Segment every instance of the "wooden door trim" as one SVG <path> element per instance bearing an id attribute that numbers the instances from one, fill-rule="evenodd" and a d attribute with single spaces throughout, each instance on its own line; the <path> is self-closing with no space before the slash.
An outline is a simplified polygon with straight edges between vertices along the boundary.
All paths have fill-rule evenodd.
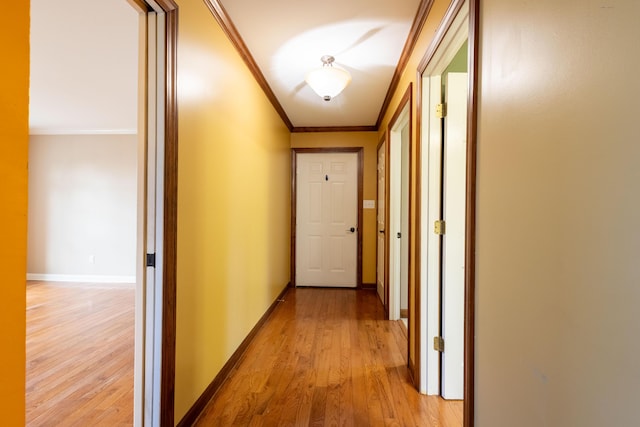
<path id="1" fill-rule="evenodd" d="M 390 181 L 390 168 L 389 164 L 390 146 L 390 128 L 389 127 L 384 131 L 385 151 L 385 208 L 385 234 L 384 239 L 385 253 L 384 266 L 385 270 L 384 273 L 385 287 L 384 291 L 385 295 L 384 307 L 386 316 L 386 320 L 390 318 L 389 298 L 390 295 L 389 290 L 389 266 L 390 262 L 389 255 L 390 239 L 389 237 L 390 233 L 388 225 L 389 225 L 390 199 L 390 191 L 389 187 Z"/>
<path id="2" fill-rule="evenodd" d="M 166 89 L 164 101 L 165 105 L 164 201 L 163 246 L 163 280 L 162 309 L 162 328 L 160 400 L 160 425 L 164 427 L 173 427 L 175 414 L 175 376 L 176 320 L 177 258 L 177 224 L 178 136 L 177 83 L 178 9 L 178 5 L 172 0 L 155 0 L 158 5 L 165 13 L 165 46 L 166 50 L 165 67 L 165 79 Z"/>
<path id="3" fill-rule="evenodd" d="M 467 206 L 466 222 L 465 271 L 465 332 L 464 339 L 465 345 L 464 362 L 465 366 L 464 379 L 464 406 L 463 419 L 464 427 L 473 427 L 474 423 L 475 395 L 475 314 L 476 300 L 475 296 L 476 276 L 476 260 L 475 255 L 476 247 L 477 167 L 477 119 L 478 115 L 479 61 L 479 14 L 480 0 L 470 0 L 469 18 L 468 67 L 470 85 L 468 101 L 467 168 L 466 186 L 467 190 L 466 200 Z"/>
<path id="4" fill-rule="evenodd" d="M 290 282 L 293 287 L 297 286 L 295 282 L 296 274 L 296 236 L 297 202 L 296 174 L 297 168 L 296 155 L 299 153 L 321 154 L 342 153 L 353 153 L 357 154 L 357 163 L 358 167 L 357 174 L 357 218 L 358 224 L 357 247 L 356 284 L 357 289 L 363 288 L 362 280 L 363 248 L 363 199 L 364 147 L 330 147 L 326 148 L 293 148 L 291 152 L 291 244 L 291 259 Z"/>
<path id="5" fill-rule="evenodd" d="M 386 141 L 386 132 L 385 132 L 377 145 L 376 152 L 376 211 L 376 290 L 376 294 L 378 290 L 378 256 L 379 252 L 378 237 L 379 230 L 378 229 L 378 214 L 379 206 L 377 205 L 379 201 L 377 198 L 379 193 L 379 182 L 377 173 L 379 165 L 379 154 L 380 150 Z M 388 258 L 385 251 L 385 256 L 383 260 L 383 267 L 384 271 L 382 280 L 384 284 L 382 302 L 386 315 L 387 320 L 389 316 L 388 305 L 386 300 L 387 278 L 387 265 Z M 384 207 L 383 207 L 385 216 L 384 219 L 384 228 L 383 245 L 386 251 L 386 238 L 387 230 L 387 208 L 388 210 L 386 192 L 387 194 L 387 188 L 385 187 Z M 386 171 L 386 165 L 387 161 L 386 156 L 386 145 L 385 147 L 385 172 L 384 170 L 385 175 L 384 179 L 386 187 L 387 178 Z"/>
<path id="6" fill-rule="evenodd" d="M 464 332 L 464 396 L 463 427 L 474 427 L 475 401 L 475 276 L 476 218 L 476 170 L 477 124 L 478 108 L 477 104 L 479 59 L 479 8 L 480 0 L 469 0 L 468 55 L 468 70 L 469 78 L 467 140 L 466 191 L 465 271 Z M 416 131 L 417 136 L 416 157 L 421 160 L 422 140 L 422 81 L 425 71 L 461 8 L 466 0 L 454 0 L 449 7 L 442 22 L 417 69 L 417 90 L 418 95 L 416 103 L 417 116 Z M 422 205 L 420 197 L 417 197 L 416 216 L 416 260 L 421 257 L 421 225 L 420 221 Z M 422 167 L 418 160 L 416 170 L 417 194 L 421 194 Z M 417 262 L 415 274 L 417 285 L 421 281 L 420 264 Z M 421 298 L 420 287 L 418 287 L 418 298 Z"/>
<path id="7" fill-rule="evenodd" d="M 391 131 L 400 117 L 404 109 L 408 106 L 409 115 L 408 120 L 409 131 L 408 146 L 409 155 L 408 162 L 409 166 L 408 199 L 408 222 L 409 256 L 407 261 L 408 275 L 408 295 L 409 299 L 408 306 L 408 339 L 407 358 L 409 370 L 415 386 L 418 377 L 420 362 L 419 360 L 412 360 L 410 351 L 412 339 L 415 339 L 415 345 L 419 345 L 420 329 L 419 322 L 415 322 L 416 308 L 419 308 L 419 302 L 416 297 L 416 291 L 417 287 L 414 282 L 414 291 L 412 295 L 411 289 L 412 253 L 411 249 L 412 233 L 414 228 L 411 223 L 411 216 L 413 205 L 413 186 L 412 181 L 413 169 L 413 84 L 410 82 L 388 125 L 386 139 L 388 142 L 386 146 L 385 160 L 386 188 L 390 188 L 390 177 L 391 163 L 390 159 L 391 137 Z M 386 202 L 385 221 L 387 221 L 390 208 L 390 191 L 386 191 L 385 196 Z M 390 262 L 389 257 L 390 238 L 389 233 L 385 233 L 387 252 L 385 255 L 387 261 L 386 264 L 388 266 Z M 386 295 L 387 303 L 389 300 L 389 283 L 386 281 Z M 412 321 L 414 322 L 415 334 L 411 334 L 411 327 Z M 389 278 L 388 269 L 385 272 L 385 277 Z M 388 318 L 390 309 L 387 305 L 387 316 Z M 412 307 L 411 300 L 413 296 L 414 307 Z M 421 265 L 417 261 L 416 265 Z"/>

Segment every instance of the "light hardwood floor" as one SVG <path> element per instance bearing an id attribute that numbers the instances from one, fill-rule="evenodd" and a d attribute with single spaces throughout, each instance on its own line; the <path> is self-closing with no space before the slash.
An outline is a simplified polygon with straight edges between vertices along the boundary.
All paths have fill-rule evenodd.
<path id="1" fill-rule="evenodd" d="M 462 426 L 462 403 L 419 395 L 410 384 L 406 364 L 406 336 L 399 322 L 385 322 L 382 307 L 374 292 L 330 289 L 298 289 L 287 293 L 221 389 L 207 407 L 197 422 L 200 426 L 262 425 L 267 426 L 382 425 L 405 426 Z M 134 289 L 130 288 L 30 282 L 27 286 L 27 426 L 123 426 L 132 424 L 133 374 Z"/>
<path id="2" fill-rule="evenodd" d="M 296 288 L 289 291 L 249 347 L 230 376 L 202 413 L 196 424 L 200 426 L 233 426 L 238 425 L 261 426 L 445 426 L 458 427 L 462 425 L 462 401 L 449 402 L 439 398 L 420 395 L 410 383 L 406 357 L 407 351 L 406 337 L 399 322 L 384 321 L 383 308 L 374 291 Z"/>
<path id="3" fill-rule="evenodd" d="M 26 382 L 26 420 L 28 426 L 110 426 L 131 425 L 133 420 L 134 304 L 134 286 L 85 285 L 41 282 L 28 282 L 27 287 Z"/>

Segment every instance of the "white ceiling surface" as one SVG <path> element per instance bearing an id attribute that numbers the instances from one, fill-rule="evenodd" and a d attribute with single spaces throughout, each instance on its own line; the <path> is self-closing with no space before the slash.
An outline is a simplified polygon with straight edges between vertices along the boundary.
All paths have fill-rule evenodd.
<path id="1" fill-rule="evenodd" d="M 91 133 L 135 133 L 137 126 L 138 46 L 138 14 L 125 0 L 31 0 L 31 71 L 30 94 L 30 130 L 32 134 Z"/>
<path id="2" fill-rule="evenodd" d="M 419 0 L 228 0 L 220 0 L 283 108 L 295 127 L 357 126 L 374 126 L 376 122 L 419 5 Z M 307 72 L 322 65 L 320 58 L 324 55 L 334 55 L 336 65 L 350 71 L 353 81 L 343 92 L 329 102 L 324 101 L 303 81 Z"/>
<path id="3" fill-rule="evenodd" d="M 299 127 L 350 126 L 371 126 L 375 125 L 400 56 L 419 5 L 419 0 L 270 0 L 221 0 L 226 10 L 293 125 Z M 30 129 L 32 134 L 63 133 L 133 133 L 137 127 L 137 43 L 131 42 L 138 39 L 138 14 L 125 0 L 31 0 L 31 68 Z M 306 73 L 321 66 L 320 57 L 327 54 L 335 57 L 337 66 L 347 69 L 352 75 L 352 82 L 343 92 L 329 102 L 324 101 L 303 81 Z"/>

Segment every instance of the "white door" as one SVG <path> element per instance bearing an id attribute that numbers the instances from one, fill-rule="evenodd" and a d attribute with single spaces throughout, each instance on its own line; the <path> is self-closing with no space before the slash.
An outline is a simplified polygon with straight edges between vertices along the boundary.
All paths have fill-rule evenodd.
<path id="1" fill-rule="evenodd" d="M 399 318 L 408 319 L 409 295 L 409 216 L 409 167 L 410 169 L 409 160 L 410 135 L 409 122 L 402 128 L 401 135 L 401 193 L 400 200 L 401 204 L 400 211 L 400 278 L 399 287 L 400 295 Z"/>
<path id="2" fill-rule="evenodd" d="M 136 303 L 134 389 L 134 426 L 154 426 L 160 424 L 160 409 L 162 347 L 163 283 L 163 252 L 164 194 L 165 112 L 163 100 L 166 90 L 164 74 L 166 60 L 165 43 L 166 13 L 152 11 L 141 14 L 140 24 L 146 31 L 141 44 L 141 72 L 146 85 L 142 90 L 141 99 L 144 103 L 139 123 L 138 180 L 138 249 Z"/>
<path id="3" fill-rule="evenodd" d="M 408 266 L 409 260 L 408 211 L 409 196 L 408 192 L 409 182 L 409 155 L 410 141 L 409 104 L 406 104 L 391 130 L 389 144 L 389 158 L 386 166 L 389 170 L 389 216 L 387 225 L 389 236 L 389 251 L 388 293 L 389 297 L 388 306 L 389 320 L 400 320 L 403 295 L 408 299 Z"/>
<path id="4" fill-rule="evenodd" d="M 385 155 L 386 143 L 383 142 L 378 149 L 377 172 L 377 228 L 378 232 L 377 237 L 377 291 L 380 298 L 384 305 L 386 305 L 385 294 L 385 210 L 386 206 L 385 191 Z"/>
<path id="5" fill-rule="evenodd" d="M 357 271 L 358 195 L 358 153 L 296 153 L 296 272 L 295 285 L 303 286 L 357 287 Z"/>
<path id="6" fill-rule="evenodd" d="M 467 109 L 468 73 L 448 73 L 445 89 L 445 99 L 447 106 L 447 112 L 444 122 L 444 135 L 443 212 L 446 228 L 443 239 L 442 306 L 442 332 L 445 344 L 442 362 L 442 396 L 447 399 L 463 399 L 464 345 L 464 309 L 465 235 L 466 153 Z"/>
<path id="7" fill-rule="evenodd" d="M 422 112 L 421 157 L 421 199 L 420 220 L 422 225 L 420 235 L 421 255 L 420 266 L 421 310 L 420 321 L 426 331 L 420 342 L 420 360 L 427 369 L 422 369 L 420 375 L 420 391 L 432 395 L 441 395 L 448 399 L 462 399 L 464 383 L 464 278 L 466 151 L 468 73 L 446 72 L 455 69 L 460 71 L 464 69 L 460 61 L 454 61 L 468 37 L 468 2 L 463 2 L 462 6 L 436 53 L 424 71 L 421 97 L 425 107 Z M 434 222 L 445 219 L 445 233 L 443 237 L 434 232 Z M 444 351 L 440 354 L 434 345 L 434 338 L 443 337 Z M 441 117 L 441 110 L 437 106 L 446 101 L 445 118 Z"/>
<path id="8" fill-rule="evenodd" d="M 421 284 L 423 291 L 421 306 L 422 325 L 426 325 L 426 334 L 421 341 L 421 347 L 425 369 L 422 369 L 421 390 L 431 395 L 439 395 L 441 391 L 441 370 L 441 354 L 433 348 L 433 338 L 440 336 L 441 313 L 440 304 L 441 291 L 440 293 L 441 247 L 440 236 L 435 235 L 433 227 L 436 220 L 441 220 L 441 203 L 442 181 L 441 173 L 442 159 L 442 135 L 443 123 L 436 113 L 436 106 L 442 102 L 442 86 L 440 74 L 424 78 L 423 92 L 422 96 L 428 108 L 424 108 L 422 120 L 424 124 L 422 137 L 424 149 L 422 151 L 422 177 L 421 196 L 422 200 L 421 219 L 422 223 L 421 232 Z"/>

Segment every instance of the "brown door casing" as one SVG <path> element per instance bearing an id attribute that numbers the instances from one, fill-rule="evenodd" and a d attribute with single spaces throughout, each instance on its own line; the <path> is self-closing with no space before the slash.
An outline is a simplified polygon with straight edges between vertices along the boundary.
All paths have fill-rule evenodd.
<path id="1" fill-rule="evenodd" d="M 357 174 L 358 198 L 357 202 L 358 208 L 357 264 L 356 269 L 357 274 L 356 281 L 356 286 L 358 289 L 362 288 L 362 246 L 363 224 L 363 210 L 362 206 L 363 200 L 363 184 L 364 162 L 363 153 L 364 151 L 362 147 L 336 147 L 332 148 L 296 148 L 292 149 L 291 165 L 291 264 L 290 277 L 291 285 L 295 287 L 296 267 L 296 169 L 296 153 L 358 153 L 358 170 Z"/>

